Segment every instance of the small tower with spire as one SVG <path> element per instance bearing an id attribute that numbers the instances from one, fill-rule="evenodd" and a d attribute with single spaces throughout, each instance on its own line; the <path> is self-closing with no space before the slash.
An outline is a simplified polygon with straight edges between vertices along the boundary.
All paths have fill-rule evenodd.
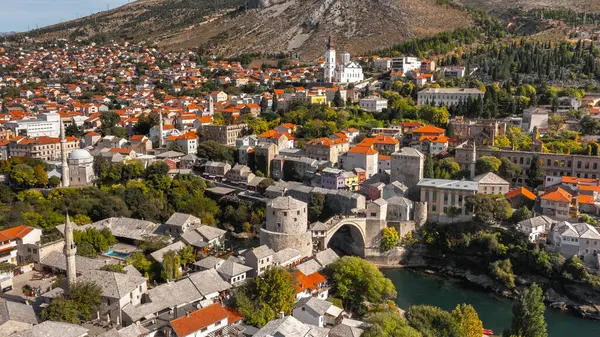
<path id="1" fill-rule="evenodd" d="M 209 94 L 208 103 L 209 107 L 208 108 L 208 112 L 211 117 L 214 116 L 214 101 L 211 94 L 210 96 Z"/>
<path id="2" fill-rule="evenodd" d="M 159 112 L 159 148 L 163 146 L 163 119 L 162 112 Z"/>
<path id="3" fill-rule="evenodd" d="M 61 161 L 61 169 L 62 187 L 68 187 L 70 184 L 69 169 L 67 161 L 66 144 L 66 138 L 64 125 L 62 121 L 59 121 L 60 125 L 60 139 Z"/>
<path id="4" fill-rule="evenodd" d="M 324 82 L 330 83 L 334 81 L 335 70 L 337 65 L 336 52 L 332 40 L 330 35 L 328 39 L 327 48 L 325 53 L 324 74 Z"/>
<path id="5" fill-rule="evenodd" d="M 66 218 L 64 234 L 65 242 L 64 249 L 64 253 L 66 260 L 67 287 L 69 290 L 76 281 L 76 266 L 75 257 L 77 249 L 74 241 L 73 232 L 73 225 L 69 218 L 68 211 L 66 213 Z"/>
<path id="6" fill-rule="evenodd" d="M 476 142 L 474 138 L 473 140 L 473 145 L 472 152 L 470 160 L 470 179 L 473 180 L 475 176 L 476 170 L 477 153 L 476 150 Z"/>

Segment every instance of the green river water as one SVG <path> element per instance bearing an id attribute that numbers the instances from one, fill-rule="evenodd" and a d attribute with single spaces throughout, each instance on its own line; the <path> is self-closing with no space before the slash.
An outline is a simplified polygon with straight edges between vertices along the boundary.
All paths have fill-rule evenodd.
<path id="1" fill-rule="evenodd" d="M 421 304 L 438 306 L 446 310 L 453 310 L 458 304 L 465 303 L 473 305 L 482 321 L 485 328 L 491 329 L 500 336 L 504 328 L 510 325 L 511 317 L 511 300 L 502 298 L 498 298 L 480 290 L 472 289 L 465 285 L 438 277 L 406 269 L 382 269 L 383 274 L 393 281 L 398 293 L 397 302 L 399 307 L 406 310 L 409 306 Z M 549 308 L 546 312 L 546 319 L 549 337 L 600 337 L 600 321 L 584 320 Z"/>

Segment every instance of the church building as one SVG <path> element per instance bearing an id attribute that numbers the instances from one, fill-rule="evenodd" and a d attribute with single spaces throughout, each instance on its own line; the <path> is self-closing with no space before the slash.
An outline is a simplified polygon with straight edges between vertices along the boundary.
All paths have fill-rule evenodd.
<path id="1" fill-rule="evenodd" d="M 364 77 L 362 67 L 357 63 L 352 61 L 349 52 L 341 52 L 341 61 L 339 64 L 336 55 L 336 51 L 330 36 L 329 38 L 325 54 L 324 73 L 324 81 L 330 83 L 356 83 L 364 80 Z"/>

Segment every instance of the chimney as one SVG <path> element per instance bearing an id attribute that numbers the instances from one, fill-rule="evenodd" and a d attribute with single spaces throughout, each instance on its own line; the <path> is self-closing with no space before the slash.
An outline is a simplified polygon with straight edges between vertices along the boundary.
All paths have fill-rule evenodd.
<path id="1" fill-rule="evenodd" d="M 190 314 L 188 310 L 186 313 L 186 317 L 189 318 L 190 316 Z"/>
<path id="2" fill-rule="evenodd" d="M 280 319 L 283 319 L 285 317 L 285 313 L 282 311 L 280 311 L 279 316 Z"/>

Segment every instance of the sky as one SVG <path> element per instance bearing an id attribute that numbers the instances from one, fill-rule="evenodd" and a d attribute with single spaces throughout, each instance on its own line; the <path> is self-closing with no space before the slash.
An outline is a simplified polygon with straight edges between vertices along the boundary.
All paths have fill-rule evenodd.
<path id="1" fill-rule="evenodd" d="M 54 24 L 84 16 L 107 9 L 107 6 L 111 9 L 121 5 L 126 4 L 129 0 L 0 0 L 0 32 L 10 32 L 12 31 L 21 32 L 36 28 Z"/>

